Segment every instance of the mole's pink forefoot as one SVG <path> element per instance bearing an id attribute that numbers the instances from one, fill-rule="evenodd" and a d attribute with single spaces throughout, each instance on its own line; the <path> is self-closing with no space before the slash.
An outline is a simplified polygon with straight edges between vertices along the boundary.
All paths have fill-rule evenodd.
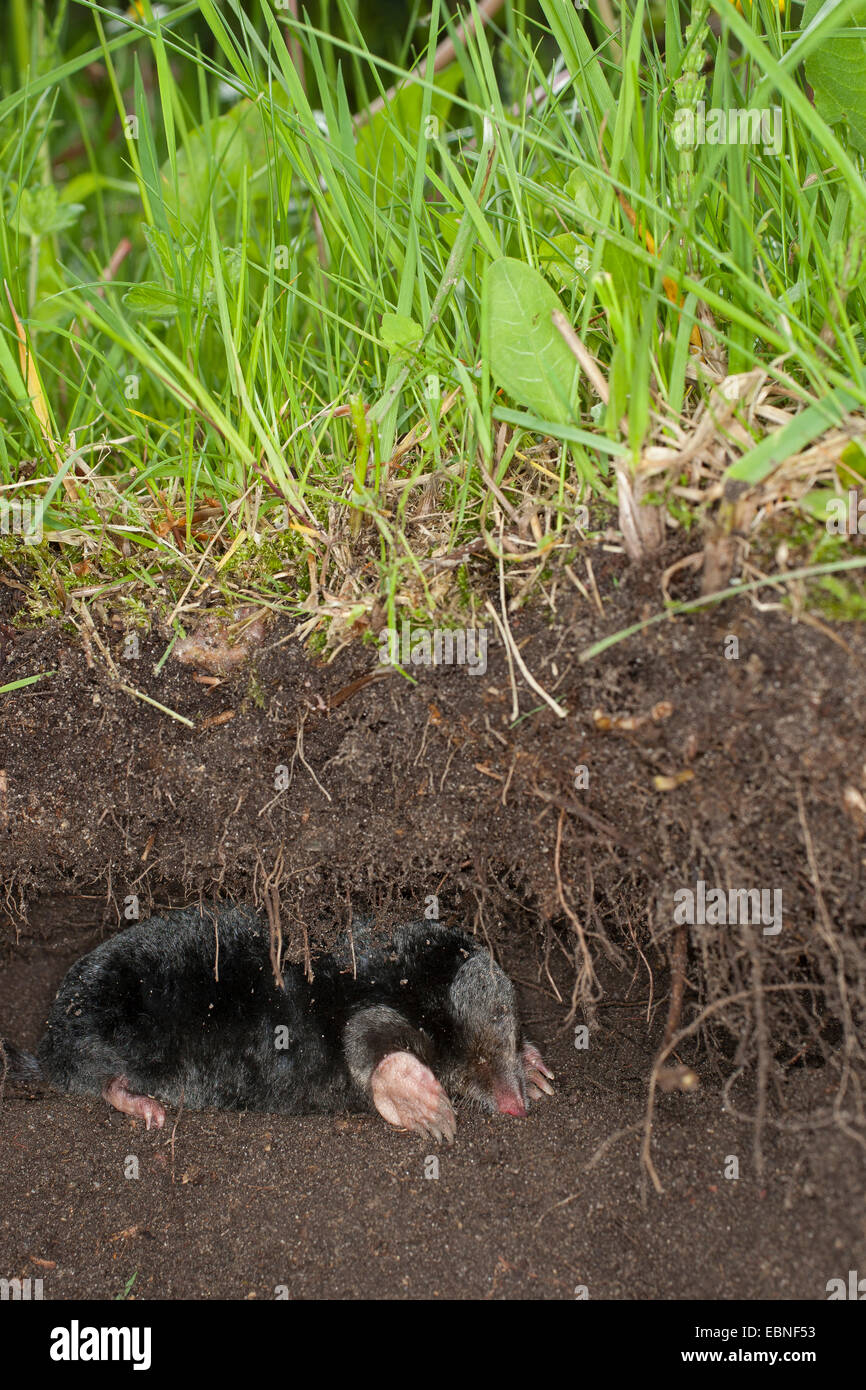
<path id="1" fill-rule="evenodd" d="M 128 1089 L 127 1079 L 121 1075 L 106 1083 L 102 1091 L 103 1098 L 111 1105 L 119 1111 L 144 1120 L 148 1131 L 152 1127 L 162 1128 L 165 1122 L 165 1109 L 151 1097 L 136 1094 Z"/>
<path id="2" fill-rule="evenodd" d="M 538 1049 L 531 1043 L 527 1041 L 524 1045 L 522 1052 L 527 1089 L 530 1099 L 539 1099 L 543 1094 L 554 1095 L 554 1090 L 549 1081 L 553 1080 L 554 1074 L 546 1065 Z"/>
<path id="3" fill-rule="evenodd" d="M 446 1093 L 430 1069 L 410 1052 L 394 1052 L 386 1055 L 373 1071 L 371 1082 L 373 1103 L 380 1114 L 390 1125 L 422 1134 L 428 1134 L 437 1141 L 453 1142 L 456 1131 L 456 1120 L 453 1109 Z"/>

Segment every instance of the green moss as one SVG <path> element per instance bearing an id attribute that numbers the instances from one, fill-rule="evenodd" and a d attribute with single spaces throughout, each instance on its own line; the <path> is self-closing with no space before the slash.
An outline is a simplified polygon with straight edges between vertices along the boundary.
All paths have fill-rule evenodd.
<path id="1" fill-rule="evenodd" d="M 266 703 L 265 690 L 256 673 L 252 671 L 249 678 L 246 695 L 247 700 L 251 701 L 258 709 L 264 709 Z"/>
<path id="2" fill-rule="evenodd" d="M 125 628 L 137 628 L 147 632 L 151 628 L 152 614 L 142 599 L 133 594 L 122 594 L 115 596 L 111 596 L 111 607 L 119 611 L 124 620 Z"/>
<path id="3" fill-rule="evenodd" d="M 851 578 L 834 575 L 826 575 L 817 580 L 812 595 L 813 604 L 819 608 L 827 617 L 837 621 L 866 621 L 866 595 L 861 584 Z"/>

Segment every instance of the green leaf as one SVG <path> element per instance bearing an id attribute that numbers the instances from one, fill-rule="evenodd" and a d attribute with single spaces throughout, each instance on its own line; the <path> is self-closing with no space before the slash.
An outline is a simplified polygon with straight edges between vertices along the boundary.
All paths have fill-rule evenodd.
<path id="1" fill-rule="evenodd" d="M 55 674 L 55 670 L 51 670 L 27 677 L 21 678 L 0 687 L 0 694 L 10 693 L 16 690 L 23 688 Z"/>
<path id="2" fill-rule="evenodd" d="M 177 314 L 179 305 L 177 295 L 154 282 L 145 282 L 131 288 L 123 297 L 123 303 L 129 308 L 141 314 L 163 318 L 173 317 Z"/>
<path id="3" fill-rule="evenodd" d="M 218 227 L 222 235 L 228 234 L 235 221 L 235 205 L 243 179 L 247 180 L 247 193 L 250 198 L 266 196 L 268 189 L 268 172 L 271 164 L 260 104 L 241 99 L 225 113 L 190 132 L 177 154 L 175 172 L 169 159 L 162 165 L 161 174 L 163 196 L 177 232 L 181 226 L 195 234 L 206 219 L 211 200 L 217 213 Z"/>
<path id="4" fill-rule="evenodd" d="M 866 450 L 860 440 L 853 440 L 844 447 L 840 455 L 840 464 L 845 467 L 837 467 L 837 475 L 844 480 L 847 474 L 853 473 L 862 478 L 866 478 Z"/>
<path id="5" fill-rule="evenodd" d="M 819 587 L 827 593 L 828 597 L 823 605 L 828 615 L 839 621 L 863 621 L 866 617 L 866 600 L 850 583 L 846 583 L 833 575 L 829 575 L 819 581 Z"/>
<path id="6" fill-rule="evenodd" d="M 618 440 L 609 438 L 599 433 L 585 430 L 569 424 L 545 420 L 500 406 L 496 406 L 492 413 L 494 420 L 502 421 L 524 430 L 564 441 L 578 444 L 602 454 L 615 458 L 627 458 L 630 453 L 628 446 Z M 610 500 L 615 500 L 612 493 Z"/>
<path id="7" fill-rule="evenodd" d="M 386 313 L 382 315 L 381 330 L 382 341 L 390 351 L 413 351 L 419 344 L 423 336 L 423 328 L 413 319 L 404 315 L 391 313 Z"/>
<path id="8" fill-rule="evenodd" d="M 133 181 L 110 177 L 94 171 L 88 170 L 69 179 L 60 189 L 59 197 L 62 204 L 75 203 L 90 196 L 96 191 L 112 189 L 126 196 L 137 191 L 137 186 Z"/>
<path id="9" fill-rule="evenodd" d="M 838 500 L 838 494 L 832 488 L 816 488 L 800 497 L 798 504 L 799 508 L 814 519 L 824 523 L 828 518 L 830 502 Z"/>
<path id="10" fill-rule="evenodd" d="M 600 216 L 600 200 L 595 189 L 582 169 L 575 167 L 567 181 L 565 187 L 566 194 L 573 199 L 577 215 L 582 224 L 588 220 L 592 222 L 597 222 Z M 586 230 L 594 230 L 589 225 Z"/>
<path id="11" fill-rule="evenodd" d="M 57 190 L 52 184 L 33 189 L 23 188 L 20 192 L 19 201 L 12 214 L 11 220 L 14 226 L 26 235 L 36 237 L 58 233 L 75 224 L 84 208 L 82 204 L 66 202 L 61 203 Z"/>
<path id="12" fill-rule="evenodd" d="M 369 194 L 374 188 L 378 205 L 385 205 L 407 180 L 407 164 L 404 141 L 414 148 L 418 147 L 425 93 L 421 83 L 408 81 L 398 90 L 385 109 L 376 113 L 371 120 L 359 126 L 356 136 L 356 154 L 362 185 Z M 436 76 L 436 90 L 431 94 L 430 110 L 426 120 L 426 138 L 434 141 L 446 122 L 452 103 L 452 95 L 462 79 L 460 64 L 454 64 Z"/>
<path id="13" fill-rule="evenodd" d="M 583 286 L 590 269 L 590 256 L 587 243 L 571 231 L 553 236 L 547 241 L 541 243 L 539 250 L 539 259 L 544 271 L 562 287 L 570 289 L 576 282 Z"/>
<path id="14" fill-rule="evenodd" d="M 845 121 L 848 125 L 851 144 L 862 153 L 866 153 L 866 41 L 866 0 L 861 0 L 851 15 L 844 33 L 828 31 L 806 60 L 806 76 L 815 93 L 815 102 L 819 113 L 830 126 Z M 824 6 L 826 0 L 806 0 L 800 28 L 805 30 Z"/>
<path id="15" fill-rule="evenodd" d="M 577 362 L 552 321 L 553 312 L 564 312 L 556 293 L 538 271 L 521 261 L 509 258 L 502 258 L 491 263 L 485 271 L 482 296 L 482 316 L 492 375 L 514 400 L 546 419 L 564 424 L 573 418 L 572 403 L 575 399 L 579 371 Z"/>
<path id="16" fill-rule="evenodd" d="M 777 467 L 809 446 L 820 434 L 842 422 L 845 413 L 856 408 L 857 402 L 841 388 L 837 388 L 796 415 L 785 425 L 761 440 L 727 468 L 723 476 L 723 483 L 743 482 L 755 487 Z"/>

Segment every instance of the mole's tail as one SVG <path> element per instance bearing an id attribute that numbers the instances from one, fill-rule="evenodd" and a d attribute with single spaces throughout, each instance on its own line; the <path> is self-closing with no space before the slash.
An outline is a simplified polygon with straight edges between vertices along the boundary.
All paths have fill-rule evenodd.
<path id="1" fill-rule="evenodd" d="M 10 1081 L 32 1081 L 38 1079 L 41 1074 L 40 1066 L 36 1057 L 26 1051 L 7 1041 L 0 1039 L 0 1078 L 4 1074 Z"/>

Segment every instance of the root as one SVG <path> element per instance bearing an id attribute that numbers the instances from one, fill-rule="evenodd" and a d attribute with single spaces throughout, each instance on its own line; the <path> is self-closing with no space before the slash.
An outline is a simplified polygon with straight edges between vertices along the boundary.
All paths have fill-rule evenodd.
<path id="1" fill-rule="evenodd" d="M 277 988 L 284 989 L 284 983 L 282 973 L 282 952 L 283 942 L 281 925 L 279 885 L 283 876 L 283 854 L 281 849 L 272 871 L 266 876 L 262 891 L 262 895 L 269 925 L 269 956 Z"/>
<path id="2" fill-rule="evenodd" d="M 732 1005 L 749 1000 L 754 1000 L 755 989 L 748 989 L 716 1000 L 705 1007 L 695 1019 L 672 1038 L 670 1042 L 661 1049 L 655 1061 L 650 1078 L 643 1130 L 644 1134 L 641 1152 L 641 1161 L 657 1192 L 660 1196 L 664 1191 L 651 1157 L 651 1143 L 656 1089 L 659 1085 L 659 1074 L 664 1063 L 685 1038 L 698 1032 L 707 1018 Z M 763 993 L 823 990 L 823 986 L 809 983 L 793 984 L 764 985 Z"/>
<path id="3" fill-rule="evenodd" d="M 678 926 L 675 936 L 672 964 L 672 982 L 669 1009 L 661 1048 L 666 1048 L 676 1033 L 679 1027 L 684 992 L 687 951 L 687 940 L 686 927 L 684 923 Z"/>
<path id="4" fill-rule="evenodd" d="M 554 861 L 554 869 L 559 903 L 577 935 L 578 943 L 575 954 L 576 976 L 567 1023 L 572 1023 L 579 1004 L 583 1005 L 585 1011 L 594 1016 L 594 1006 L 602 992 L 595 973 L 591 953 L 582 924 L 566 899 L 560 868 L 562 835 L 566 814 L 565 810 L 561 810 L 558 821 Z"/>

